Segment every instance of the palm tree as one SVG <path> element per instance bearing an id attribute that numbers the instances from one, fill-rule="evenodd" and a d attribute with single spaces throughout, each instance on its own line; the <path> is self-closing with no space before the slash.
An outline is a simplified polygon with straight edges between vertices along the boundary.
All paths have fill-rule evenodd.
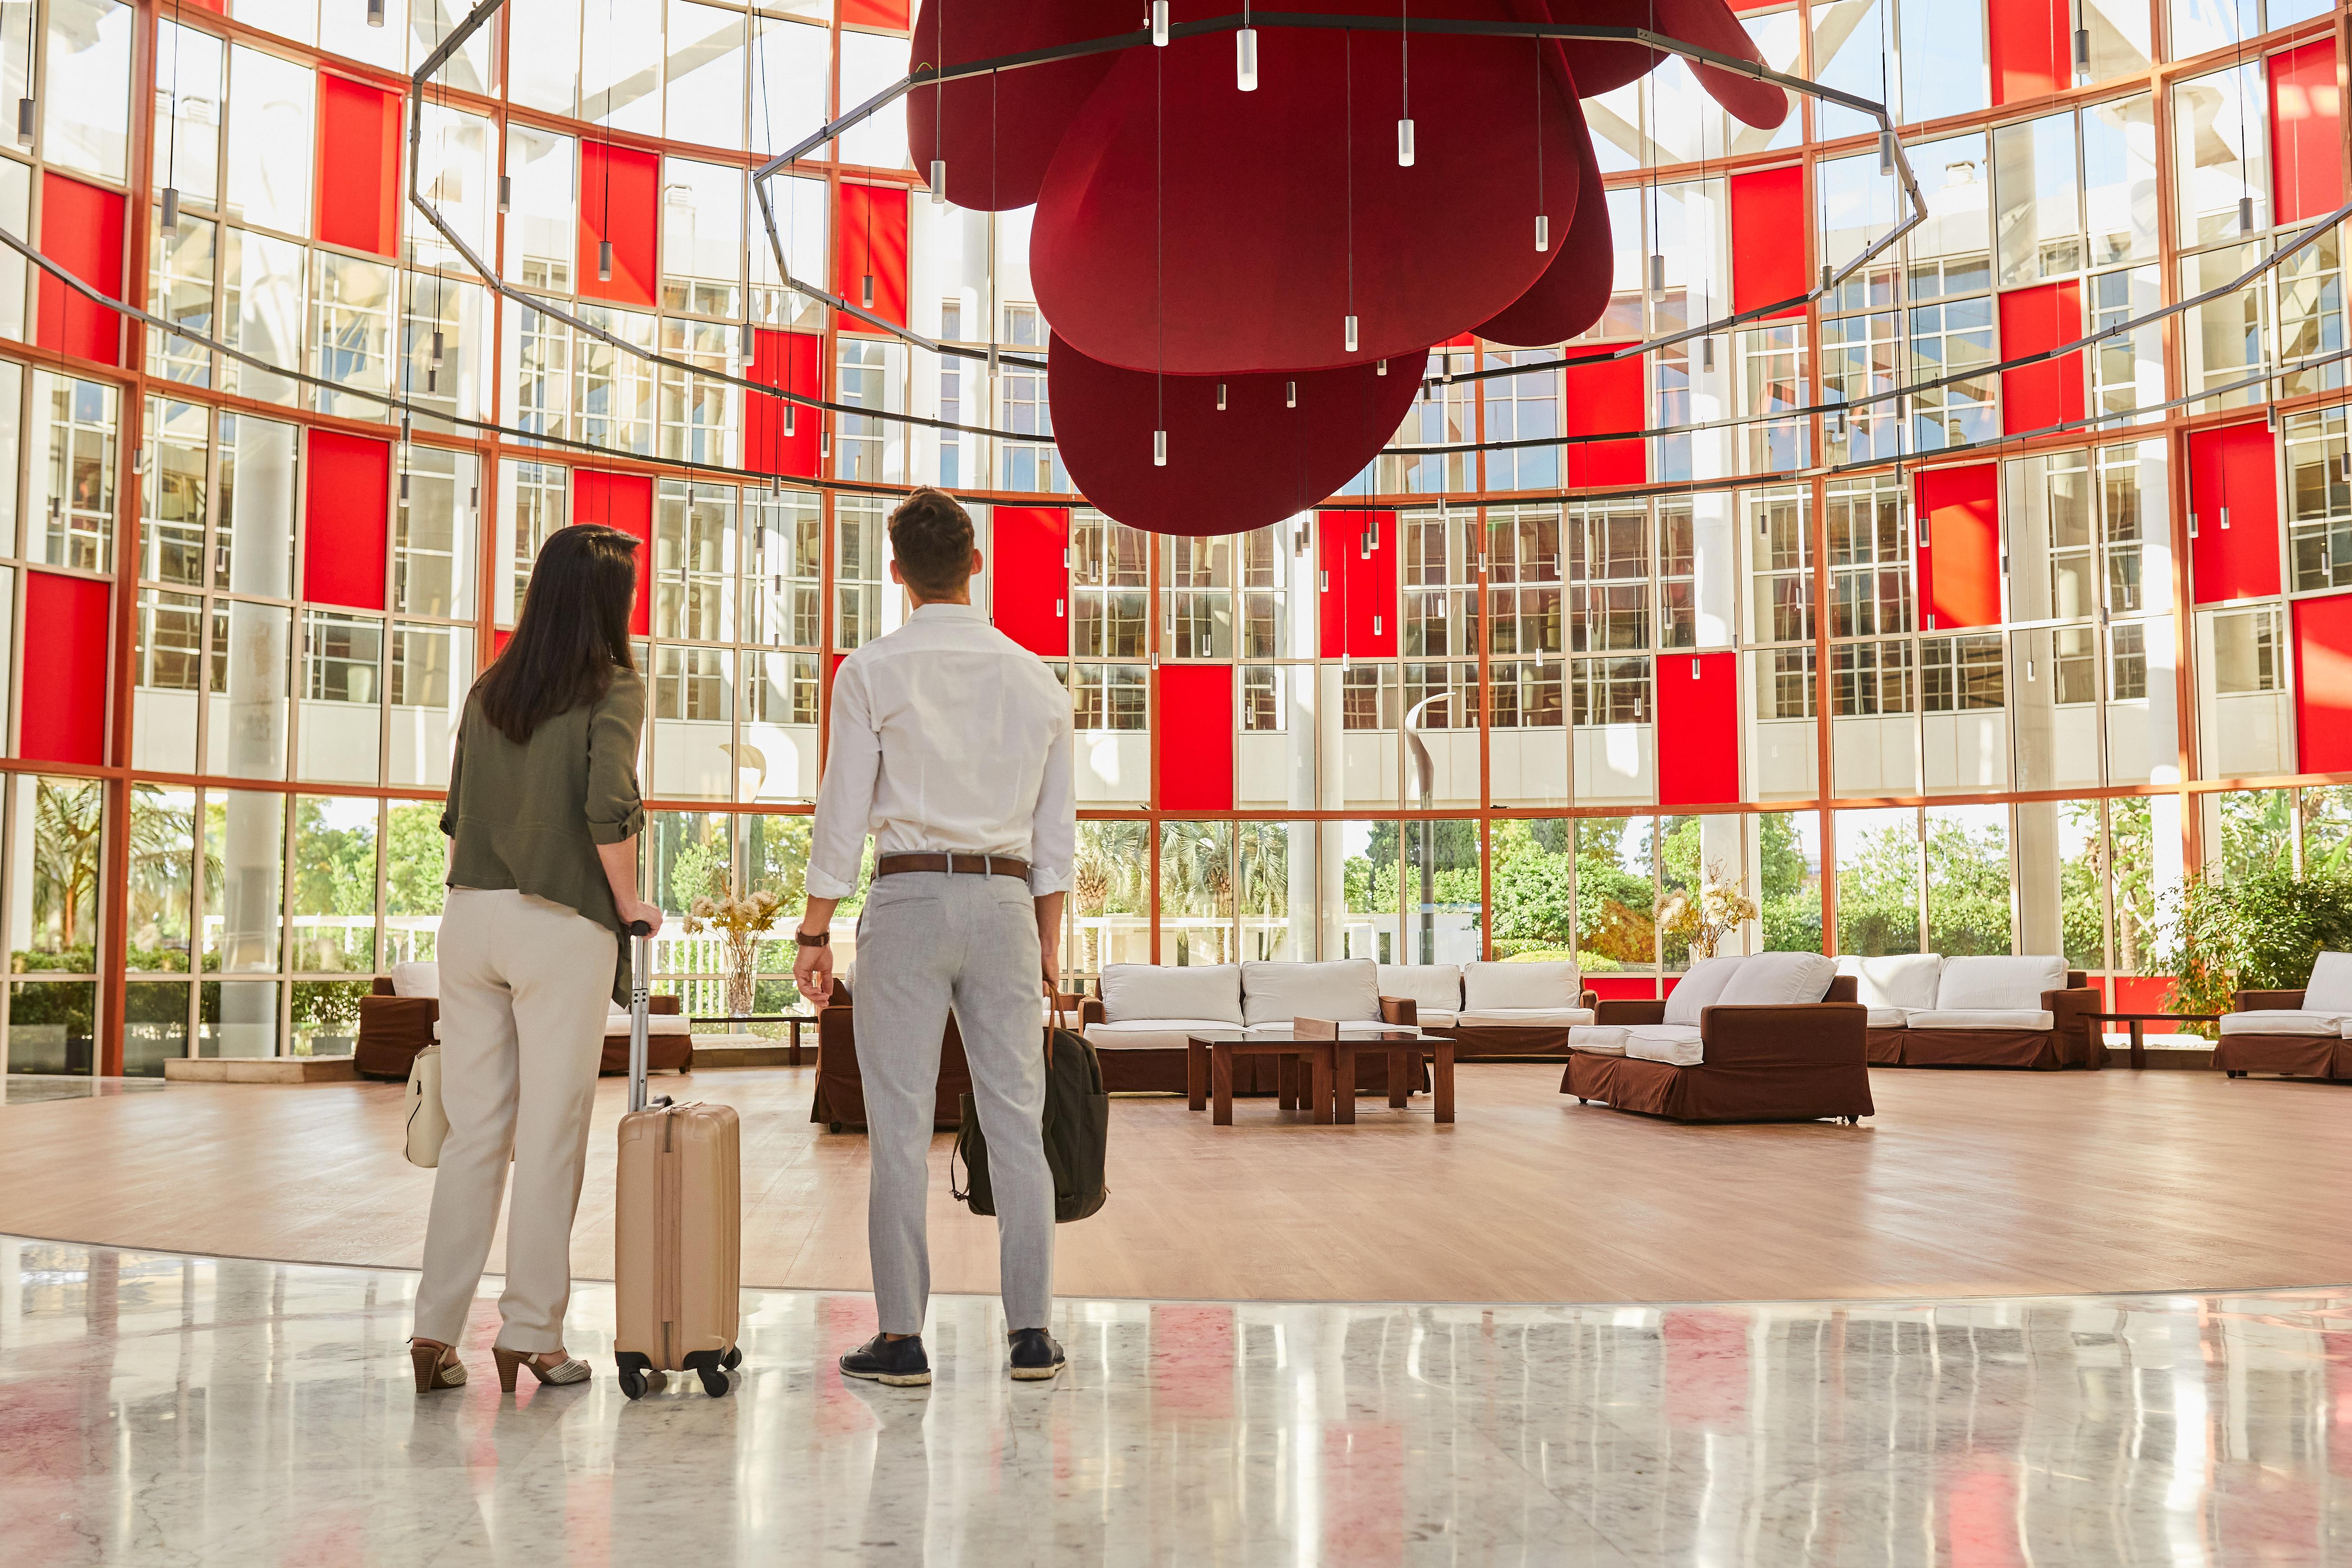
<path id="1" fill-rule="evenodd" d="M 1150 824 L 1133 820 L 1100 820 L 1080 824 L 1074 859 L 1073 888 L 1081 915 L 1103 916 L 1116 901 L 1132 910 L 1144 902 L 1149 866 Z M 1093 970 L 1099 974 L 1102 960 L 1100 926 L 1097 926 L 1089 957 Z"/>

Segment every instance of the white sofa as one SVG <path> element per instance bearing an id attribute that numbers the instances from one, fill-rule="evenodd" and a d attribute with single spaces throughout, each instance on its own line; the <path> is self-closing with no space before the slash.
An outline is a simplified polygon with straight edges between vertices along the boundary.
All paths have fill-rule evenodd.
<path id="1" fill-rule="evenodd" d="M 2221 1016 L 2212 1066 L 2235 1079 L 2252 1072 L 2325 1079 L 2352 1079 L 2352 952 L 2324 952 L 2317 954 L 2306 986 L 2299 991 L 2236 991 L 2232 1011 Z"/>
<path id="2" fill-rule="evenodd" d="M 1693 963 L 1661 1005 L 1654 1003 L 1602 1004 L 1601 1022 L 1570 1030 L 1570 1050 L 1591 1055 L 1622 1057 L 1680 1067 L 1698 1066 L 1706 1059 L 1702 1026 L 1705 1008 L 1720 1005 L 1789 1005 L 1822 1003 L 1836 976 L 1836 966 L 1827 957 L 1815 953 L 1773 952 L 1704 959 Z M 1612 1012 L 1630 1021 L 1611 1021 Z M 1654 1022 L 1647 1017 L 1653 1010 L 1660 1015 Z"/>
<path id="3" fill-rule="evenodd" d="M 2087 1015 L 2101 1010 L 2098 994 L 2057 955 L 1943 955 L 1919 953 L 1869 957 L 1848 955 L 1838 960 L 1838 971 L 1854 978 L 1858 998 L 1868 1010 L 1868 1053 L 1873 1065 L 2038 1068 L 2100 1065 L 2104 1053 L 2093 1038 Z"/>
<path id="4" fill-rule="evenodd" d="M 1507 962 L 1379 966 L 1381 993 L 1389 1016 L 1445 1032 L 1455 1043 L 1457 1059 L 1561 1056 L 1569 1029 L 1591 1023 L 1594 1001 L 1573 962 Z"/>

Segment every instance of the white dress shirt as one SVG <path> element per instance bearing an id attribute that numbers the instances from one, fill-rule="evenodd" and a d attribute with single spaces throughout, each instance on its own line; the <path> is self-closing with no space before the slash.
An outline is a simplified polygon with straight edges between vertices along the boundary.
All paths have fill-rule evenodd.
<path id="1" fill-rule="evenodd" d="M 992 626 L 983 612 L 967 605 L 932 604 L 916 607 L 908 624 L 849 654 L 836 670 L 831 699 L 829 748 L 816 807 L 805 889 L 814 898 L 844 898 L 855 892 L 864 838 L 872 832 L 877 856 L 940 852 L 999 856 L 1027 861 L 1033 895 L 1066 890 L 1076 846 L 1071 698 L 1041 660 Z"/>

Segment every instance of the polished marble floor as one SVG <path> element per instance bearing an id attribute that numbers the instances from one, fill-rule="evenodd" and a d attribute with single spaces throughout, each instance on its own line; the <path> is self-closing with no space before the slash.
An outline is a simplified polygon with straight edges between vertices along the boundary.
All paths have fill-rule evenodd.
<path id="1" fill-rule="evenodd" d="M 740 1384 L 720 1401 L 690 1388 L 628 1404 L 608 1372 L 609 1289 L 584 1285 L 573 1304 L 572 1346 L 601 1363 L 590 1385 L 500 1397 L 488 1367 L 491 1300 L 478 1303 L 466 1389 L 418 1400 L 403 1349 L 415 1277 L 407 1272 L 216 1259 L 0 1237 L 0 1538 L 12 1568 L 36 1564 L 911 1563 L 1314 1564 L 1539 1563 L 2297 1564 L 2352 1562 L 2352 1290 L 1903 1303 L 1505 1306 L 1064 1300 L 1056 1310 L 1072 1367 L 1053 1385 L 1005 1379 L 994 1301 L 940 1297 L 929 1336 L 940 1381 L 928 1392 L 845 1383 L 828 1362 L 872 1330 L 870 1298 L 820 1292 L 750 1292 Z"/>

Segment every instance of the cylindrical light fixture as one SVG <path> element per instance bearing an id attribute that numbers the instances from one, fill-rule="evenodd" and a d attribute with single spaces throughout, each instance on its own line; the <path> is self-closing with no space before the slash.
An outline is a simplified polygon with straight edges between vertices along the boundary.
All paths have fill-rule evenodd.
<path id="1" fill-rule="evenodd" d="M 25 97 L 18 100 L 17 110 L 16 138 L 20 146 L 30 147 L 34 141 L 35 113 L 35 100 L 30 97 Z"/>
<path id="2" fill-rule="evenodd" d="M 1256 90 L 1258 84 L 1257 32 L 1253 27 L 1244 27 L 1236 32 L 1236 89 L 1245 92 Z"/>
<path id="3" fill-rule="evenodd" d="M 1286 382 L 1286 408 L 1296 409 L 1297 401 L 1297 384 L 1295 380 Z"/>
<path id="4" fill-rule="evenodd" d="M 1652 253 L 1649 258 L 1649 276 L 1650 290 L 1654 297 L 1663 296 L 1665 290 L 1665 258 L 1662 253 Z"/>
<path id="5" fill-rule="evenodd" d="M 796 415 L 797 405 L 788 401 L 784 407 L 783 433 L 786 438 L 793 438 L 796 433 Z"/>
<path id="6" fill-rule="evenodd" d="M 372 28 L 382 28 L 385 24 L 386 8 L 384 0 L 367 0 L 366 23 Z"/>
<path id="7" fill-rule="evenodd" d="M 1384 376 L 1388 374 L 1386 359 L 1381 359 L 1376 365 L 1376 375 Z"/>
<path id="8" fill-rule="evenodd" d="M 831 434 L 829 430 L 823 430 L 820 438 L 821 457 L 829 460 L 831 454 Z"/>
<path id="9" fill-rule="evenodd" d="M 2250 194 L 2240 196 L 2238 204 L 2239 227 L 2242 234 L 2252 232 L 2254 226 L 2253 197 Z"/>
<path id="10" fill-rule="evenodd" d="M 600 241 L 598 258 L 598 279 L 608 283 L 613 278 L 614 247 L 610 240 Z"/>
<path id="11" fill-rule="evenodd" d="M 1701 338 L 1702 367 L 1703 371 L 1712 373 L 1716 367 L 1715 340 L 1711 335 Z"/>
<path id="12" fill-rule="evenodd" d="M 404 507 L 408 506 L 409 499 L 410 476 L 404 465 L 399 476 L 398 500 L 400 505 Z"/>
<path id="13" fill-rule="evenodd" d="M 1359 320 L 1357 315 L 1350 313 L 1345 317 L 1345 353 L 1353 353 L 1358 351 L 1359 334 Z"/>
<path id="14" fill-rule="evenodd" d="M 1154 431 L 1153 448 L 1153 464 L 1158 467 L 1165 467 L 1167 460 L 1167 432 L 1163 429 Z"/>
<path id="15" fill-rule="evenodd" d="M 1833 288 L 1835 268 L 1830 264 L 1823 264 L 1821 269 L 1821 288 L 1822 292 L 1826 293 Z"/>
<path id="16" fill-rule="evenodd" d="M 1227 410 L 1227 384 L 1221 381 L 1217 384 L 1216 395 L 1216 410 L 1222 413 Z"/>
<path id="17" fill-rule="evenodd" d="M 178 231 L 180 199 L 176 187 L 167 185 L 163 192 L 161 206 L 160 226 L 161 232 L 166 235 L 176 235 Z"/>
<path id="18" fill-rule="evenodd" d="M 739 334 L 740 357 L 748 363 L 754 357 L 755 350 L 754 329 L 748 321 L 740 326 Z"/>
<path id="19" fill-rule="evenodd" d="M 443 329 L 436 328 L 432 333 L 430 353 L 428 363 L 430 368 L 436 371 L 444 365 L 445 336 Z"/>
<path id="20" fill-rule="evenodd" d="M 871 310 L 875 303 L 875 276 L 869 272 L 862 275 L 862 307 Z"/>
<path id="21" fill-rule="evenodd" d="M 1548 252 L 1549 240 L 1548 215 L 1538 214 L 1535 220 L 1535 249 L 1538 252 Z"/>
<path id="22" fill-rule="evenodd" d="M 512 180 L 509 175 L 502 174 L 499 177 L 498 187 L 498 210 L 503 215 L 510 210 Z"/>
<path id="23" fill-rule="evenodd" d="M 2090 53 L 2090 33 L 2087 27 L 2078 26 L 2074 32 L 2074 64 L 2077 74 L 2087 76 L 2091 70 Z"/>
<path id="24" fill-rule="evenodd" d="M 1166 47 L 1170 41 L 1170 9 L 1168 0 L 1151 0 L 1150 10 L 1150 23 L 1151 40 L 1154 47 Z"/>
<path id="25" fill-rule="evenodd" d="M 1412 167 L 1415 162 L 1414 122 L 1411 118 L 1402 118 L 1397 121 L 1397 157 L 1399 167 Z"/>
<path id="26" fill-rule="evenodd" d="M 1892 130 L 1881 131 L 1879 138 L 1879 163 L 1881 174 L 1892 176 L 1895 171 L 1895 137 Z"/>
<path id="27" fill-rule="evenodd" d="M 946 174 L 945 160 L 935 158 L 929 162 L 929 188 L 931 200 L 934 205 L 945 205 L 947 200 L 944 188 Z"/>

